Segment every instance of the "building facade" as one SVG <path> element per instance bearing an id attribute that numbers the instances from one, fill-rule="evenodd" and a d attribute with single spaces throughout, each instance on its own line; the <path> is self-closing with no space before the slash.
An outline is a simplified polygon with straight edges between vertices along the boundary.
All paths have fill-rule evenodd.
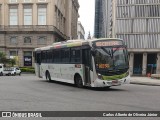
<path id="1" fill-rule="evenodd" d="M 33 54 L 34 48 L 50 45 L 54 43 L 55 42 L 63 41 L 69 39 L 74 37 L 72 36 L 77 36 L 77 33 L 72 33 L 72 29 L 75 29 L 77 26 L 78 13 L 79 5 L 77 0 L 1 0 L 0 3 L 0 51 L 5 52 L 7 56 L 8 57 L 13 58 L 11 57 L 17 56 L 19 66 L 34 66 Z M 73 21 L 73 15 L 74 15 L 77 14 L 74 19 Z M 71 28 L 73 27 L 73 24 L 75 28 Z M 74 14 L 72 14 L 73 12 L 74 10 Z"/>
<path id="2" fill-rule="evenodd" d="M 101 3 L 105 0 L 95 0 L 95 19 L 94 32 L 94 36 L 95 38 L 99 38 L 103 36 L 102 33 L 102 24 L 104 19 L 102 18 L 104 17 L 103 14 L 102 10 L 103 12 L 103 6 L 102 8 L 103 4 Z"/>
<path id="3" fill-rule="evenodd" d="M 79 5 L 78 0 L 71 0 L 74 1 L 70 3 L 72 3 L 72 15 L 71 19 L 72 17 L 71 22 L 71 39 L 77 39 L 77 29 L 78 29 L 77 25 L 79 16 L 78 11 L 80 6 Z"/>
<path id="4" fill-rule="evenodd" d="M 107 30 L 108 28 L 110 33 L 111 32 L 113 31 L 114 28 L 115 32 L 115 36 L 123 39 L 128 47 L 129 52 L 130 64 L 130 71 L 131 75 L 142 75 L 160 73 L 160 25 L 159 27 L 160 21 L 160 0 L 109 0 L 111 1 L 111 5 L 108 9 L 112 8 L 111 13 L 111 17 L 109 16 L 111 19 L 110 26 L 105 26 Z M 113 20 L 113 16 L 112 18 L 113 12 L 113 2 L 117 3 L 114 5 L 116 5 L 114 9 L 116 12 L 116 19 Z M 107 32 L 105 37 L 109 37 L 107 35 L 111 34 Z M 115 25 L 115 27 L 113 27 L 113 22 Z"/>
<path id="5" fill-rule="evenodd" d="M 78 31 L 77 35 L 78 33 L 78 39 L 85 39 L 85 32 L 84 28 L 81 23 L 82 22 L 78 21 L 78 26 L 77 24 L 78 27 L 77 33 Z"/>
<path id="6" fill-rule="evenodd" d="M 109 37 L 109 35 L 111 27 L 110 27 L 112 15 L 112 0 L 95 0 L 95 18 L 94 33 L 94 37 L 96 38 L 100 38 Z"/>

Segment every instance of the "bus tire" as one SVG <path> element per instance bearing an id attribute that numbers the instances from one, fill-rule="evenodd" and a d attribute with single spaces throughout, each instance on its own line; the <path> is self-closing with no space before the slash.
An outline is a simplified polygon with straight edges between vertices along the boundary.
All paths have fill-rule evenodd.
<path id="1" fill-rule="evenodd" d="M 50 83 L 51 81 L 51 77 L 49 72 L 47 70 L 46 74 L 46 78 Z"/>
<path id="2" fill-rule="evenodd" d="M 76 75 L 75 78 L 75 83 L 78 88 L 82 88 L 83 86 L 82 77 L 81 79 L 80 75 Z"/>
<path id="3" fill-rule="evenodd" d="M 1 71 L 0 76 L 3 76 L 3 73 Z"/>
<path id="4" fill-rule="evenodd" d="M 13 76 L 16 76 L 16 73 L 14 73 Z"/>

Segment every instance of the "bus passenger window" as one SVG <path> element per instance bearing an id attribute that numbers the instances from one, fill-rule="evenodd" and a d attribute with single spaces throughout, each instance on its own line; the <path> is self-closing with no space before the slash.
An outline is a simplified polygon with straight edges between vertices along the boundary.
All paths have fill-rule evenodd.
<path id="1" fill-rule="evenodd" d="M 54 54 L 53 58 L 54 56 L 54 63 L 60 63 L 61 61 L 60 54 L 60 50 L 55 50 L 53 54 Z"/>
<path id="2" fill-rule="evenodd" d="M 68 49 L 64 49 L 61 51 L 62 61 L 63 63 L 67 63 L 70 62 L 70 50 Z"/>
<path id="3" fill-rule="evenodd" d="M 79 63 L 80 61 L 80 57 L 81 53 L 80 55 L 80 50 L 72 50 L 71 53 L 71 62 L 74 63 Z"/>

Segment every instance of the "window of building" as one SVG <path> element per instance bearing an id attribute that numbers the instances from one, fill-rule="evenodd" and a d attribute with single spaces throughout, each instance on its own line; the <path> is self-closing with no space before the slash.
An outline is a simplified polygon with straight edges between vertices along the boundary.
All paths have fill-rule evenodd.
<path id="1" fill-rule="evenodd" d="M 9 15 L 10 20 L 9 23 L 11 25 L 18 25 L 18 7 L 16 6 L 10 6 Z"/>
<path id="2" fill-rule="evenodd" d="M 63 18 L 63 33 L 65 30 L 65 18 Z"/>
<path id="3" fill-rule="evenodd" d="M 149 5 L 148 7 L 149 11 L 148 9 L 149 13 L 148 12 L 149 16 L 147 17 L 160 17 L 160 5 Z"/>
<path id="4" fill-rule="evenodd" d="M 39 5 L 38 8 L 38 25 L 46 25 L 47 23 L 47 6 L 45 5 Z"/>
<path id="5" fill-rule="evenodd" d="M 10 51 L 10 57 L 13 56 L 17 56 L 18 52 L 19 51 Z"/>
<path id="6" fill-rule="evenodd" d="M 18 44 L 17 37 L 11 37 L 10 39 L 10 43 L 13 44 Z"/>
<path id="7" fill-rule="evenodd" d="M 0 7 L 0 26 L 2 23 L 1 24 L 2 19 L 1 10 L 1 4 Z"/>
<path id="8" fill-rule="evenodd" d="M 31 37 L 24 37 L 24 43 L 28 44 L 31 43 Z"/>
<path id="9" fill-rule="evenodd" d="M 46 37 L 42 36 L 43 37 L 39 37 L 38 40 L 38 44 L 46 44 Z"/>
<path id="10" fill-rule="evenodd" d="M 32 25 L 32 6 L 24 6 L 24 25 Z"/>
<path id="11" fill-rule="evenodd" d="M 128 0 L 126 0 L 126 4 L 128 4 Z"/>
<path id="12" fill-rule="evenodd" d="M 55 19 L 54 17 L 56 25 L 57 27 L 57 20 L 58 22 L 57 17 L 57 11 L 58 9 L 56 5 L 55 8 L 55 17 L 54 15 Z"/>
<path id="13" fill-rule="evenodd" d="M 32 56 L 32 51 L 24 51 L 24 56 Z"/>

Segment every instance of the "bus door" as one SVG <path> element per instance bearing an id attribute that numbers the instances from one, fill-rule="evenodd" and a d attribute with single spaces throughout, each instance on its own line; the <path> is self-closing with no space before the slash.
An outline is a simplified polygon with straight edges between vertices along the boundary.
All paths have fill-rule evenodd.
<path id="1" fill-rule="evenodd" d="M 41 52 L 37 52 L 36 54 L 37 62 L 36 61 L 37 67 L 37 73 L 38 75 L 36 76 L 41 77 L 42 77 L 41 68 L 40 70 L 41 66 Z"/>
<path id="2" fill-rule="evenodd" d="M 82 49 L 82 56 L 84 67 L 84 73 L 85 77 L 84 75 L 85 83 L 85 85 L 90 85 L 91 83 L 91 76 L 90 71 L 92 70 L 91 65 L 91 59 L 90 48 L 86 49 Z"/>

